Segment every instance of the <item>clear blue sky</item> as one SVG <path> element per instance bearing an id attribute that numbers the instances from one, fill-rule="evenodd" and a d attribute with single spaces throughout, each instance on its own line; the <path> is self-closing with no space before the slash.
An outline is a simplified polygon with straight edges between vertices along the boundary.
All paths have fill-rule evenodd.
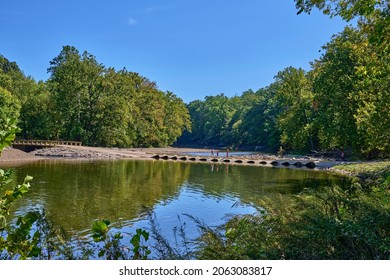
<path id="1" fill-rule="evenodd" d="M 302 14 L 297 16 L 293 0 L 158 0 L 68 0 L 64 1 L 52 0 L 14 0 L 1 2 L 0 8 L 0 53 L 12 61 L 16 61 L 25 74 L 33 77 L 37 80 L 44 80 L 48 78 L 47 69 L 51 60 L 58 55 L 64 45 L 73 45 L 81 52 L 85 50 L 94 55 L 100 63 L 120 69 L 125 67 L 130 71 L 137 72 L 156 82 L 160 89 L 172 91 L 186 102 L 222 93 L 228 96 L 240 95 L 244 91 L 250 89 L 256 90 L 270 84 L 277 72 L 289 66 L 311 69 L 309 62 L 319 57 L 320 47 L 330 40 L 331 36 L 341 31 L 346 24 L 338 18 L 331 19 L 317 11 L 310 15 Z"/>

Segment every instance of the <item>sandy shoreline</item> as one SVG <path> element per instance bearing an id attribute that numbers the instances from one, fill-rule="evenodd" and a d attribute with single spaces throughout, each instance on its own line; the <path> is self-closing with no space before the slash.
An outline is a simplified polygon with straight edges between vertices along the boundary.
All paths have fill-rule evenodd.
<path id="1" fill-rule="evenodd" d="M 281 158 L 275 155 L 265 154 L 260 154 L 236 155 L 232 156 L 227 160 L 226 155 L 226 151 L 220 151 L 219 157 L 211 156 L 211 149 L 177 148 L 170 147 L 162 148 L 108 148 L 98 147 L 76 146 L 58 146 L 51 148 L 39 149 L 32 152 L 28 153 L 12 148 L 8 148 L 3 151 L 0 157 L 0 166 L 13 166 L 29 162 L 48 159 L 71 160 L 112 160 L 123 159 L 146 160 L 154 160 L 156 157 L 161 159 L 166 154 L 168 159 L 178 158 L 184 156 L 190 159 L 189 153 L 202 153 L 204 154 L 193 161 L 198 162 L 209 162 L 216 161 L 221 163 L 225 163 L 245 165 L 249 165 L 258 164 L 260 160 L 265 165 L 270 166 L 282 166 L 295 168 L 294 167 L 298 161 L 301 166 L 307 166 L 307 164 L 315 164 L 316 169 L 327 169 L 342 162 L 337 162 L 333 160 L 325 160 L 316 158 L 302 157 L 297 157 Z M 201 159 L 202 157 L 209 159 Z M 272 162 L 278 162 L 275 164 Z"/>
<path id="2" fill-rule="evenodd" d="M 164 148 L 110 148 L 98 147 L 76 146 L 58 146 L 51 148 L 39 149 L 29 153 L 9 147 L 3 150 L 0 156 L 0 163 L 30 161 L 52 158 L 62 159 L 121 159 L 125 158 L 140 159 L 152 159 L 152 155 L 161 154 L 178 155 L 186 153 L 206 152 L 210 150 L 186 148 L 174 148 L 170 147 Z"/>

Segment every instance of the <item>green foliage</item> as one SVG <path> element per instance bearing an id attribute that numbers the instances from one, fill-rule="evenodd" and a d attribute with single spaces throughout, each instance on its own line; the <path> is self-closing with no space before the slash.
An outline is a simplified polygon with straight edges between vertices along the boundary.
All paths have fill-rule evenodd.
<path id="1" fill-rule="evenodd" d="M 256 215 L 249 215 L 234 218 L 227 223 L 222 231 L 211 229 L 205 230 L 199 240 L 200 248 L 198 258 L 203 259 L 390 259 L 390 249 L 390 211 L 388 202 L 390 198 L 390 193 L 381 187 L 368 191 L 364 191 L 359 184 L 353 184 L 348 187 L 342 187 L 334 186 L 327 188 L 322 192 L 307 192 L 292 199 L 286 199 L 280 196 L 280 203 L 277 205 L 262 201 L 264 209 Z"/>
<path id="2" fill-rule="evenodd" d="M 93 235 L 92 236 L 95 242 L 103 241 L 107 236 L 108 231 L 109 231 L 108 227 L 110 223 L 108 223 L 110 222 L 105 220 L 103 221 L 97 221 L 93 223 L 92 227 L 92 231 Z"/>
<path id="3" fill-rule="evenodd" d="M 7 131 L 8 133 L 9 126 L 13 126 L 12 125 L 17 123 L 19 117 L 19 113 L 20 107 L 18 100 L 14 97 L 12 95 L 9 91 L 5 89 L 0 86 L 0 131 Z"/>
<path id="4" fill-rule="evenodd" d="M 356 1 L 348 0 L 350 1 L 342 0 L 295 0 L 297 9 L 299 14 L 303 12 L 310 13 L 314 7 L 320 10 L 325 14 L 329 15 L 332 17 L 337 15 L 348 21 L 356 17 L 368 17 L 374 12 L 379 10 L 380 11 L 386 9 L 388 6 L 388 1 L 384 0 L 362 0 Z"/>
<path id="5" fill-rule="evenodd" d="M 40 249 L 37 245 L 40 238 L 40 234 L 37 230 L 32 236 L 31 233 L 32 227 L 38 218 L 37 214 L 32 212 L 24 216 L 18 218 L 15 226 L 8 225 L 7 220 L 11 206 L 15 203 L 15 201 L 23 197 L 29 190 L 30 186 L 29 181 L 33 180 L 31 176 L 27 176 L 22 184 L 17 186 L 12 189 L 5 189 L 11 181 L 9 178 L 11 174 L 11 171 L 5 172 L 0 169 L 0 191 L 5 192 L 0 199 L 0 252 L 7 251 L 7 258 L 17 258 L 24 259 L 38 256 L 40 253 Z"/>
<path id="6" fill-rule="evenodd" d="M 281 145 L 284 149 L 304 153 L 313 150 L 347 150 L 356 157 L 365 158 L 386 158 L 390 156 L 390 113 L 388 106 L 390 99 L 390 67 L 390 43 L 389 39 L 390 25 L 389 9 L 384 7 L 383 2 L 373 1 L 375 9 L 366 16 L 363 12 L 364 20 L 360 20 L 357 27 L 347 27 L 339 34 L 333 36 L 332 40 L 323 47 L 323 55 L 312 63 L 312 70 L 308 72 L 291 67 L 282 70 L 275 77 L 275 81 L 271 85 L 256 92 L 248 91 L 239 96 L 228 98 L 223 95 L 205 97 L 204 101 L 193 101 L 188 106 L 192 122 L 192 133 L 186 132 L 179 142 L 207 146 L 237 146 L 245 148 L 258 148 L 275 152 Z M 369 2 L 359 1 L 359 5 L 352 1 L 297 1 L 299 6 L 306 7 L 309 11 L 314 5 L 322 9 L 330 9 L 335 13 L 350 9 L 361 8 Z"/>
<path id="7" fill-rule="evenodd" d="M 24 194 L 28 192 L 30 187 L 30 182 L 33 178 L 31 176 L 27 176 L 24 180 L 23 184 L 15 186 L 13 189 L 7 189 L 7 188 L 11 181 L 10 176 L 12 173 L 12 171 L 5 172 L 4 170 L 0 169 L 0 191 L 4 192 L 0 199 L 0 215 L 2 222 L 2 226 L 0 230 L 5 228 L 6 224 L 6 216 L 9 215 L 10 208 L 15 201 L 21 198 Z"/>
<path id="8" fill-rule="evenodd" d="M 390 113 L 386 108 L 390 99 L 390 94 L 388 85 L 389 68 L 388 53 L 376 45 L 370 43 L 364 27 L 356 28 L 347 28 L 323 48 L 327 51 L 321 58 L 313 63 L 313 90 L 315 94 L 314 100 L 317 106 L 317 116 L 316 121 L 321 142 L 326 147 L 351 147 L 357 154 L 370 158 L 390 156 L 390 135 L 388 130 Z"/>
<path id="9" fill-rule="evenodd" d="M 33 224 L 36 223 L 39 218 L 39 214 L 36 212 L 30 212 L 23 216 L 18 218 L 15 226 L 8 227 L 6 239 L 0 238 L 0 251 L 7 251 L 7 258 L 14 259 L 14 258 L 21 259 L 25 259 L 29 258 L 38 257 L 41 253 L 41 249 L 38 244 L 42 234 L 38 231 L 36 231 L 31 235 Z"/>
<path id="10" fill-rule="evenodd" d="M 6 258 L 17 258 L 24 259 L 34 257 L 40 254 L 40 249 L 37 245 L 40 238 L 40 234 L 38 231 L 31 235 L 32 226 L 37 221 L 38 217 L 35 213 L 29 213 L 26 215 L 17 219 L 15 226 L 10 226 L 7 221 L 10 211 L 11 206 L 15 203 L 15 201 L 23 197 L 30 189 L 30 182 L 33 178 L 30 176 L 26 176 L 23 183 L 12 188 L 8 187 L 12 181 L 10 178 L 12 171 L 11 170 L 7 171 L 0 169 L 0 190 L 1 194 L 0 201 L 0 258 L 4 251 L 7 252 Z M 13 139 L 16 131 L 16 125 L 9 125 L 7 126 L 2 126 L 7 130 L 0 130 L 0 152 L 4 147 L 8 146 Z"/>
<path id="11" fill-rule="evenodd" d="M 354 116 L 358 107 L 358 102 L 356 84 L 358 80 L 355 70 L 357 66 L 358 57 L 354 50 L 354 45 L 360 41 L 354 29 L 350 28 L 346 28 L 343 33 L 338 36 L 334 37 L 332 41 L 325 46 L 326 53 L 317 61 L 313 65 L 313 89 L 315 93 L 314 101 L 316 105 L 318 116 L 315 121 L 318 128 L 319 126 L 319 137 L 323 146 L 332 148 L 339 147 L 351 147 L 356 150 L 361 144 L 359 141 L 358 132 Z"/>
<path id="12" fill-rule="evenodd" d="M 273 115 L 276 109 L 269 98 L 274 94 L 268 89 L 262 89 L 257 92 L 250 91 L 244 92 L 242 96 L 229 98 L 222 94 L 215 96 L 207 96 L 204 101 L 197 100 L 189 103 L 187 107 L 191 116 L 192 128 L 191 132 L 187 131 L 178 142 L 181 144 L 194 144 L 206 146 L 227 146 L 231 147 L 244 146 L 270 146 L 273 148 L 278 144 L 278 131 L 276 127 L 276 121 Z"/>
<path id="13" fill-rule="evenodd" d="M 133 258 L 135 260 L 146 260 L 148 256 L 151 252 L 148 248 L 148 246 L 142 244 L 142 237 L 145 242 L 148 241 L 149 237 L 149 233 L 146 231 L 142 229 L 137 229 L 136 232 L 131 239 L 130 242 L 133 246 L 132 252 L 134 253 Z"/>
<path id="14" fill-rule="evenodd" d="M 314 139 L 316 132 L 313 125 L 314 115 L 312 86 L 308 76 L 304 70 L 291 67 L 289 67 L 278 73 L 275 78 L 275 90 L 277 102 L 281 108 L 281 112 L 277 118 L 279 130 L 281 131 L 281 143 L 285 146 L 290 147 L 296 150 L 301 150 L 305 151 L 314 149 Z"/>
<path id="15" fill-rule="evenodd" d="M 15 138 L 15 134 L 19 131 L 19 129 L 16 124 L 14 120 L 10 119 L 6 119 L 2 124 L 2 128 L 0 130 L 0 155 L 1 153 L 1 152 L 5 147 L 10 146 L 12 142 Z"/>
<path id="16" fill-rule="evenodd" d="M 106 220 L 102 221 L 94 221 L 92 228 L 92 234 L 93 240 L 97 243 L 103 244 L 97 249 L 99 258 L 103 258 L 111 260 L 126 259 L 143 260 L 147 259 L 149 254 L 151 253 L 147 246 L 143 244 L 143 240 L 145 243 L 149 238 L 149 233 L 142 229 L 137 229 L 135 234 L 133 234 L 130 240 L 132 247 L 131 251 L 133 254 L 132 256 L 129 254 L 130 248 L 122 244 L 121 241 L 123 239 L 123 235 L 121 233 L 109 234 L 109 227 L 110 222 Z"/>
<path id="17" fill-rule="evenodd" d="M 50 97 L 50 95 L 46 86 L 43 82 L 39 82 L 38 84 L 34 84 L 31 90 L 27 95 L 28 99 L 22 106 L 20 112 L 20 120 L 19 125 L 21 132 L 18 136 L 24 139 L 55 139 L 56 135 L 54 133 L 55 129 L 55 125 L 53 121 L 55 118 L 53 111 L 52 113 L 53 102 Z"/>
<path id="18" fill-rule="evenodd" d="M 20 115 L 19 125 L 22 131 L 20 137 L 28 139 L 56 139 L 82 141 L 85 145 L 126 147 L 137 146 L 163 146 L 172 145 L 185 129 L 190 129 L 191 125 L 188 112 L 183 101 L 171 92 L 163 92 L 158 89 L 156 84 L 134 72 L 130 72 L 125 69 L 118 71 L 100 64 L 95 57 L 87 52 L 80 53 L 75 47 L 65 46 L 57 57 L 52 60 L 48 71 L 51 75 L 47 82 L 36 82 L 30 77 L 26 77 L 15 62 L 10 62 L 4 57 L 0 55 L 0 128 L 8 118 L 19 120 Z"/>
<path id="19" fill-rule="evenodd" d="M 113 68 L 107 68 L 97 62 L 94 56 L 86 52 L 81 55 L 75 47 L 65 46 L 59 55 L 51 61 L 51 66 L 48 70 L 51 75 L 47 82 L 52 100 L 53 108 L 55 135 L 60 138 L 71 140 L 78 140 L 89 145 L 112 146 L 164 146 L 172 144 L 181 134 L 185 128 L 190 128 L 188 113 L 182 100 L 169 92 L 165 93 L 158 90 L 156 84 L 134 72 L 130 72 L 125 69 L 116 72 Z"/>

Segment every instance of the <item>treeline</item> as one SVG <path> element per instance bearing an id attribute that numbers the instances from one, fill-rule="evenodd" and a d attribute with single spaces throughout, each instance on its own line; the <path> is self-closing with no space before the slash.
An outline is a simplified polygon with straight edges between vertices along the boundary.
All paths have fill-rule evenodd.
<path id="1" fill-rule="evenodd" d="M 241 95 L 229 98 L 223 94 L 206 97 L 203 101 L 197 100 L 187 105 L 192 121 L 192 132 L 185 132 L 178 142 L 182 145 L 195 144 L 206 146 L 248 147 L 274 151 L 279 149 L 306 152 L 314 150 L 333 150 L 344 151 L 357 157 L 374 158 L 390 156 L 390 28 L 389 7 L 385 5 L 370 10 L 369 17 L 362 13 L 357 27 L 348 26 L 340 33 L 336 35 L 324 46 L 320 58 L 312 62 L 310 71 L 289 67 L 277 73 L 272 84 L 257 91 L 248 90 Z M 344 11 L 346 19 L 352 19 L 357 12 L 348 6 L 344 10 L 327 1 L 297 1 L 297 7 L 309 11 L 318 2 L 322 2 L 322 8 L 333 15 L 338 11 Z"/>
<path id="2" fill-rule="evenodd" d="M 172 144 L 182 133 L 183 129 L 190 129 L 191 125 L 188 112 L 183 101 L 171 92 L 163 92 L 158 89 L 156 84 L 135 72 L 130 72 L 124 69 L 118 71 L 100 64 L 93 55 L 86 52 L 80 53 L 75 47 L 65 46 L 59 55 L 52 60 L 48 71 L 51 77 L 45 82 L 36 82 L 30 77 L 26 77 L 15 62 L 10 62 L 4 57 L 0 55 L 0 126 L 5 126 L 7 120 L 17 121 L 20 131 L 18 137 L 26 139 L 54 139 L 81 141 L 86 145 L 103 146 L 134 147 L 165 146 Z M 6 130 L 5 127 L 0 127 L 0 130 Z"/>

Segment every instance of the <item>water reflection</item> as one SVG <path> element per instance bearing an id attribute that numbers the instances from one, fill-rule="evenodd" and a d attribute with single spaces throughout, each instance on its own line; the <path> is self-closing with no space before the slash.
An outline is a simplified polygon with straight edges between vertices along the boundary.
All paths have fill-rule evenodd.
<path id="1" fill-rule="evenodd" d="M 135 224 L 139 226 L 146 226 L 148 210 L 153 210 L 163 231 L 168 232 L 177 224 L 177 216 L 186 213 L 201 219 L 211 225 L 218 225 L 226 214 L 250 213 L 254 211 L 253 205 L 261 198 L 278 193 L 286 195 L 297 194 L 305 188 L 320 188 L 340 179 L 323 172 L 262 167 L 164 161 L 136 161 L 128 160 L 106 161 L 56 161 L 48 160 L 15 167 L 15 182 L 21 182 L 27 173 L 34 177 L 31 192 L 16 205 L 15 212 L 20 213 L 37 206 L 45 208 L 49 219 L 55 224 L 60 224 L 66 231 L 81 232 L 89 229 L 95 219 L 108 219 L 119 228 L 128 228 Z M 239 203 L 240 207 L 231 207 Z"/>

